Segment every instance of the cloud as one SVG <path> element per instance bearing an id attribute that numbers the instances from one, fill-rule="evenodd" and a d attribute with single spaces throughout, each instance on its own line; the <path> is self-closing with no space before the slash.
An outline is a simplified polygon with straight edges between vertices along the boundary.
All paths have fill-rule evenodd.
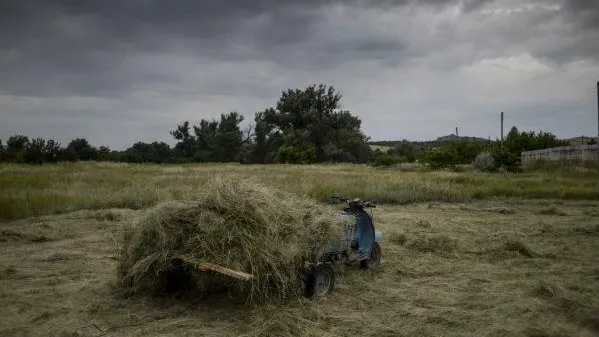
<path id="1" fill-rule="evenodd" d="M 531 127 L 535 121 L 561 136 L 594 132 L 591 115 L 582 112 L 592 109 L 593 99 L 583 94 L 592 89 L 599 73 L 598 6 L 596 1 L 574 0 L 431 0 L 425 1 L 403 0 L 326 0 L 286 1 L 276 0 L 176 1 L 80 1 L 4 0 L 0 5 L 0 139 L 17 132 L 63 139 L 86 136 L 94 143 L 123 148 L 138 140 L 172 140 L 167 131 L 186 118 L 195 121 L 236 110 L 253 120 L 253 113 L 275 103 L 282 90 L 322 82 L 336 86 L 344 96 L 344 106 L 362 118 L 365 131 L 375 139 L 428 139 L 452 132 L 456 124 L 465 125 L 471 135 L 485 136 L 497 134 L 494 115 L 500 110 Z M 546 119 L 544 112 L 557 109 L 560 104 L 575 111 Z M 586 99 L 583 103 L 566 104 L 582 94 Z"/>

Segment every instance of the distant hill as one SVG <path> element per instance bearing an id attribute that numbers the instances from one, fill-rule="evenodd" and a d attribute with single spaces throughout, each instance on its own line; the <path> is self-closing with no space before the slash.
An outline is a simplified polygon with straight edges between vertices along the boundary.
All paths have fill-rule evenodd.
<path id="1" fill-rule="evenodd" d="M 573 146 L 581 145 L 585 145 L 587 144 L 591 141 L 594 140 L 595 142 L 599 142 L 599 140 L 597 137 L 579 136 L 581 137 L 576 137 L 568 139 L 565 139 Z"/>
<path id="2" fill-rule="evenodd" d="M 438 137 L 436 140 L 422 141 L 397 140 L 389 141 L 372 141 L 367 143 L 374 150 L 378 149 L 382 151 L 386 151 L 400 144 L 410 144 L 415 146 L 418 148 L 427 148 L 440 146 L 442 143 L 456 141 L 481 142 L 489 141 L 488 139 L 477 137 L 461 136 L 457 136 L 454 134 Z M 582 136 L 578 137 L 574 137 L 569 139 L 564 139 L 574 146 L 588 144 L 594 140 L 597 143 L 599 143 L 599 138 L 586 136 Z"/>
<path id="3" fill-rule="evenodd" d="M 454 134 L 450 134 L 450 135 L 439 137 L 435 140 L 440 142 L 447 141 L 487 141 L 487 139 L 477 137 L 459 136 L 458 136 Z"/>
<path id="4" fill-rule="evenodd" d="M 437 146 L 444 142 L 457 141 L 482 142 L 487 141 L 487 139 L 476 137 L 461 136 L 457 136 L 454 134 L 448 135 L 439 137 L 435 140 L 425 141 L 412 141 L 406 140 L 380 141 L 372 141 L 367 143 L 374 149 L 379 147 L 382 151 L 384 147 L 385 148 L 390 148 L 402 143 L 408 143 L 419 146 Z"/>

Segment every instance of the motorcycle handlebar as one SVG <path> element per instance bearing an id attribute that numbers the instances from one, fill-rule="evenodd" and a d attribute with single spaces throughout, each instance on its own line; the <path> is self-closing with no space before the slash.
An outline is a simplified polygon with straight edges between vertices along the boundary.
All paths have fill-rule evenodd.
<path id="1" fill-rule="evenodd" d="M 345 197 L 338 196 L 334 195 L 333 195 L 328 198 L 335 199 L 336 199 L 340 201 L 345 202 L 349 201 L 349 198 Z M 367 208 L 376 208 L 376 205 L 371 203 L 372 202 L 364 202 L 364 207 Z"/>

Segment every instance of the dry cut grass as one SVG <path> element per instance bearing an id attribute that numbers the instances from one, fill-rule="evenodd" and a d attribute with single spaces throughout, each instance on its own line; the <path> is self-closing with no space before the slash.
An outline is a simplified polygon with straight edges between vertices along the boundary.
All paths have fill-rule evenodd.
<path id="1" fill-rule="evenodd" d="M 357 336 L 597 336 L 599 332 L 599 217 L 596 201 L 533 200 L 476 201 L 471 203 L 423 203 L 400 206 L 382 206 L 374 210 L 376 227 L 384 232 L 382 265 L 375 270 L 338 266 L 337 288 L 330 296 L 312 300 L 300 299 L 245 307 L 225 294 L 207 297 L 139 296 L 123 297 L 119 291 L 117 275 L 119 237 L 124 226 L 145 215 L 145 211 L 128 209 L 86 210 L 1 223 L 4 239 L 0 241 L 0 315 L 2 319 L 0 335 L 7 336 Z M 562 210 L 566 215 L 540 212 L 553 206 Z M 46 239 L 31 241 L 32 235 Z"/>

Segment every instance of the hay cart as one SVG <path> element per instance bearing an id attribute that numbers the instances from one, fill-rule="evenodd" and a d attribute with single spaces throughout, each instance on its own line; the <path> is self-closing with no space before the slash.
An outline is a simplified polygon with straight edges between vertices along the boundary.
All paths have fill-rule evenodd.
<path id="1" fill-rule="evenodd" d="M 377 206 L 361 199 L 350 199 L 338 196 L 330 196 L 340 202 L 346 202 L 347 206 L 337 215 L 346 221 L 340 231 L 339 239 L 318 247 L 307 247 L 308 252 L 303 269 L 299 271 L 299 277 L 303 287 L 304 296 L 309 298 L 326 295 L 334 289 L 336 276 L 332 265 L 342 263 L 349 266 L 358 265 L 364 269 L 370 269 L 378 266 L 381 259 L 381 248 L 378 242 L 382 237 L 382 231 L 375 230 L 372 215 L 366 212 L 365 208 L 373 208 Z M 216 272 L 233 278 L 245 281 L 251 280 L 254 276 L 245 272 L 234 270 L 208 262 L 198 261 L 191 257 L 182 257 L 182 261 L 195 265 L 199 270 Z"/>
<path id="2" fill-rule="evenodd" d="M 350 199 L 338 196 L 330 196 L 341 202 L 347 202 L 347 206 L 338 216 L 347 220 L 338 241 L 332 242 L 313 251 L 305 269 L 302 274 L 304 287 L 304 296 L 309 297 L 326 295 L 334 289 L 335 273 L 331 264 L 343 263 L 349 266 L 359 264 L 362 269 L 376 268 L 379 264 L 381 259 L 381 248 L 378 241 L 382 238 L 382 231 L 375 230 L 372 215 L 366 212 L 365 208 L 373 208 L 377 206 L 361 199 Z"/>

